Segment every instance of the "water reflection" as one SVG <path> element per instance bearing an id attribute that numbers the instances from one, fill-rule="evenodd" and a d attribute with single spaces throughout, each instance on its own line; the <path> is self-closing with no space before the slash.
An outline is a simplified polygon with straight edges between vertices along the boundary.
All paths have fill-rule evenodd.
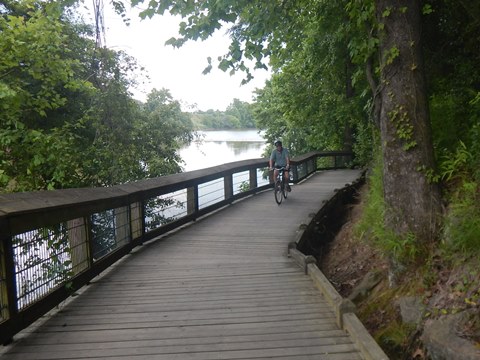
<path id="1" fill-rule="evenodd" d="M 241 156 L 243 153 L 248 152 L 257 153 L 260 155 L 256 157 L 260 157 L 262 153 L 265 146 L 265 144 L 264 143 L 256 142 L 245 142 L 241 141 L 243 142 L 228 142 L 225 144 L 229 147 L 228 148 L 232 150 L 235 156 Z"/>
<path id="2" fill-rule="evenodd" d="M 184 167 L 184 171 L 191 171 L 241 160 L 253 159 L 261 157 L 265 147 L 265 142 L 257 130 L 244 130 L 242 131 L 208 131 L 202 132 L 203 141 L 197 143 L 193 143 L 189 146 L 181 150 L 180 154 L 185 163 Z"/>

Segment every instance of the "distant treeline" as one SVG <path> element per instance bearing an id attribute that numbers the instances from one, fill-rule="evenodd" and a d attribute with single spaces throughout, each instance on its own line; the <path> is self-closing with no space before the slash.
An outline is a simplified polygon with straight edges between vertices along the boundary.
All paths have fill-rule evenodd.
<path id="1" fill-rule="evenodd" d="M 236 129 L 255 128 L 256 126 L 252 113 L 251 104 L 235 99 L 227 108 L 225 111 L 214 110 L 200 111 L 192 113 L 191 120 L 194 126 L 197 130 L 218 129 Z"/>

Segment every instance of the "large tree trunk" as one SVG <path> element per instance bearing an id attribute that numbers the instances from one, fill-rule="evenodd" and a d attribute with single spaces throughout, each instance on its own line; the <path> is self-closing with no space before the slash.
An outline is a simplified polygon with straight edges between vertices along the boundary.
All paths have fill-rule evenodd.
<path id="1" fill-rule="evenodd" d="M 386 226 L 401 236 L 412 232 L 419 241 L 429 241 L 435 237 L 441 208 L 440 201 L 440 193 L 437 185 L 430 183 L 425 173 L 435 168 L 428 105 L 427 101 L 421 38 L 421 21 L 420 2 L 416 0 L 376 0 L 377 18 L 380 24 L 381 82 L 381 105 L 380 120 L 381 138 L 384 162 L 384 195 L 386 207 Z"/>

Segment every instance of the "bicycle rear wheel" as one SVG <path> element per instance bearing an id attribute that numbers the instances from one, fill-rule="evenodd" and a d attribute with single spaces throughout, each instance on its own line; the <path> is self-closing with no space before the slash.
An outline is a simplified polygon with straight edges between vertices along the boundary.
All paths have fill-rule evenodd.
<path id="1" fill-rule="evenodd" d="M 276 181 L 274 186 L 274 190 L 275 200 L 278 205 L 280 205 L 283 199 L 282 188 L 281 183 L 280 181 Z"/>

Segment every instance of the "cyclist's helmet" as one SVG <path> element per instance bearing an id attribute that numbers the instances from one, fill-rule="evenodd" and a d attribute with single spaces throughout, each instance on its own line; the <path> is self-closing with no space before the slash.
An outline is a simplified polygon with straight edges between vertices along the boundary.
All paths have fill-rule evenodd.
<path id="1" fill-rule="evenodd" d="M 276 146 L 280 145 L 281 146 L 282 145 L 282 141 L 278 139 L 276 141 L 275 139 L 274 145 Z"/>

